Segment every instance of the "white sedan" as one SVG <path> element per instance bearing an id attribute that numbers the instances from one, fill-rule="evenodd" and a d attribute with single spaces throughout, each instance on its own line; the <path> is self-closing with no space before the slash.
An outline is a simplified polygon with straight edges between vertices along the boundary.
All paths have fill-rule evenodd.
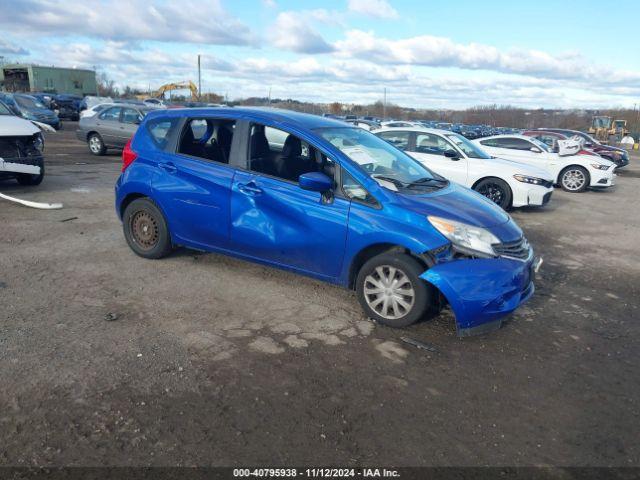
<path id="1" fill-rule="evenodd" d="M 456 182 L 477 191 L 505 209 L 530 205 L 537 206 L 546 204 L 550 199 L 553 189 L 553 178 L 549 173 L 542 169 L 519 163 L 492 157 L 479 147 L 460 135 L 451 131 L 412 127 L 414 128 L 383 128 L 373 133 L 401 149 L 432 170 L 451 181 Z"/>
<path id="2" fill-rule="evenodd" d="M 614 173 L 615 163 L 594 154 L 581 154 L 562 156 L 554 152 L 545 144 L 532 137 L 520 135 L 498 135 L 474 140 L 475 143 L 492 155 L 542 168 L 548 171 L 552 176 L 554 183 L 558 184 L 567 192 L 582 192 L 589 187 L 604 188 L 614 185 L 615 174 Z"/>

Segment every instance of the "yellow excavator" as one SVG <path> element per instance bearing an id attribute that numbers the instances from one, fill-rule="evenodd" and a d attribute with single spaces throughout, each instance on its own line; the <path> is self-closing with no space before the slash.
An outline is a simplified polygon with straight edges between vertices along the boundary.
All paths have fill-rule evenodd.
<path id="1" fill-rule="evenodd" d="M 627 120 L 613 120 L 613 118 L 608 116 L 594 116 L 592 119 L 592 124 L 588 131 L 588 133 L 594 136 L 599 141 L 605 143 L 615 140 L 619 141 L 628 134 L 627 124 Z"/>
<path id="2" fill-rule="evenodd" d="M 165 84 L 160 87 L 154 92 L 149 95 L 141 95 L 137 97 L 150 98 L 163 98 L 166 92 L 170 92 L 176 90 L 183 90 L 188 89 L 191 93 L 191 100 L 196 101 L 199 99 L 198 88 L 192 81 L 188 80 L 187 81 L 170 83 Z"/>

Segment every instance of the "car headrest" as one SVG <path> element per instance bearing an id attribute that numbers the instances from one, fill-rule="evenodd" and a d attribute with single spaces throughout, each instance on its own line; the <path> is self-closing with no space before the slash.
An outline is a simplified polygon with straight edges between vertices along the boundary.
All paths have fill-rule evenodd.
<path id="1" fill-rule="evenodd" d="M 301 141 L 296 137 L 290 134 L 285 141 L 282 152 L 283 157 L 294 157 L 302 155 L 302 148 Z"/>
<path id="2" fill-rule="evenodd" d="M 207 128 L 205 132 L 202 137 L 198 140 L 198 143 L 202 144 L 206 144 L 209 139 L 210 139 L 212 134 L 213 134 L 214 126 L 212 122 L 207 122 Z"/>
<path id="3" fill-rule="evenodd" d="M 251 158 L 253 159 L 268 156 L 270 153 L 270 149 L 268 141 L 263 130 L 255 130 L 251 137 L 250 146 Z"/>
<path id="4" fill-rule="evenodd" d="M 229 129 L 223 126 L 221 126 L 218 130 L 217 138 L 218 142 L 221 146 L 230 146 L 232 142 L 232 138 L 233 134 Z"/>

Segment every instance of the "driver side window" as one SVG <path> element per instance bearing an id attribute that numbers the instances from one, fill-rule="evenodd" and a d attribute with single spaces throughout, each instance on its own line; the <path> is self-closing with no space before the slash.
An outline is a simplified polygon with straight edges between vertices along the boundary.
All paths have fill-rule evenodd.
<path id="1" fill-rule="evenodd" d="M 421 153 L 437 155 L 444 155 L 446 151 L 456 151 L 450 143 L 438 135 L 420 133 L 416 135 L 416 152 Z"/>

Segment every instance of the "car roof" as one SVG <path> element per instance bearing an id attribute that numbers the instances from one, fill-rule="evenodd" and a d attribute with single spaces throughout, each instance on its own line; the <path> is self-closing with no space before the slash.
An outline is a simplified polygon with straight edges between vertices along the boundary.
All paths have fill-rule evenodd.
<path id="1" fill-rule="evenodd" d="M 338 127 L 346 127 L 355 128 L 343 121 L 327 117 L 281 109 L 266 107 L 199 107 L 197 108 L 177 108 L 162 110 L 153 110 L 147 116 L 148 118 L 165 117 L 173 117 L 222 116 L 252 119 L 257 121 L 264 120 L 269 120 L 285 124 L 290 123 L 308 129 Z"/>
<path id="2" fill-rule="evenodd" d="M 533 130 L 526 130 L 523 134 L 523 135 L 528 136 L 533 136 L 531 135 L 527 135 L 527 133 L 540 134 L 548 134 L 552 136 L 558 136 L 562 137 L 567 138 L 566 134 L 567 130 L 562 131 L 552 130 L 540 129 L 537 129 Z"/>
<path id="3" fill-rule="evenodd" d="M 384 126 L 381 128 L 376 130 L 375 133 L 379 133 L 384 132 L 410 131 L 422 133 L 430 133 L 438 135 L 455 135 L 456 133 L 449 130 L 431 128 L 414 126 L 406 127 L 388 127 Z"/>
<path id="4" fill-rule="evenodd" d="M 494 135 L 481 138 L 477 139 L 477 141 L 481 141 L 489 139 L 506 138 L 514 138 L 523 139 L 529 141 L 531 141 L 532 137 L 518 134 L 502 134 L 498 135 Z"/>
<path id="5" fill-rule="evenodd" d="M 93 106 L 92 108 L 97 107 L 95 106 L 107 104 L 114 107 L 126 107 L 135 109 L 143 111 L 145 111 L 149 110 L 148 106 L 139 104 L 125 103 L 104 102 Z"/>

